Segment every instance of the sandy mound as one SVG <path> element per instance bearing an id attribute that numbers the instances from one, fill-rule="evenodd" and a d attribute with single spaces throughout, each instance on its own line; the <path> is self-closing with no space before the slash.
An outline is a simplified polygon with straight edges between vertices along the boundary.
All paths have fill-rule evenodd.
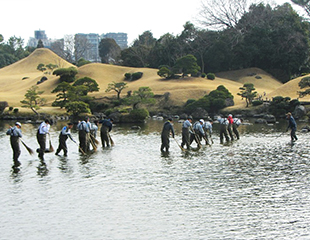
<path id="1" fill-rule="evenodd" d="M 310 101 L 310 96 L 306 96 L 302 98 L 299 98 L 298 91 L 304 91 L 304 89 L 300 89 L 300 88 L 298 85 L 302 78 L 306 77 L 304 76 L 303 76 L 292 80 L 284 84 L 280 87 L 276 89 L 268 94 L 267 93 L 267 97 L 271 99 L 272 97 L 281 96 L 285 97 L 289 97 L 292 99 L 298 99 L 301 101 Z M 307 76 L 309 76 L 308 74 Z"/>
<path id="2" fill-rule="evenodd" d="M 128 88 L 123 91 L 121 97 L 124 97 L 128 91 L 134 91 L 141 87 L 150 87 L 155 94 L 163 94 L 169 92 L 171 100 L 177 105 L 182 105 L 189 99 L 198 99 L 216 88 L 220 85 L 224 85 L 234 96 L 235 104 L 243 106 L 246 103 L 236 94 L 241 91 L 239 89 L 244 83 L 249 82 L 253 83 L 257 91 L 261 96 L 265 93 L 269 97 L 283 93 L 283 96 L 296 96 L 299 81 L 296 79 L 284 85 L 262 70 L 254 68 L 236 71 L 217 73 L 215 80 L 211 80 L 199 78 L 192 78 L 188 77 L 176 80 L 165 80 L 160 78 L 157 74 L 158 69 L 124 67 L 98 63 L 91 63 L 78 68 L 78 72 L 77 79 L 85 76 L 95 79 L 99 85 L 100 91 L 91 95 L 100 98 L 107 96 L 116 96 L 115 92 L 106 93 L 105 91 L 109 83 L 124 81 L 124 77 L 125 73 L 143 72 L 143 77 L 137 81 L 127 82 Z M 51 63 L 63 67 L 69 67 L 74 65 L 67 62 L 48 49 L 42 48 L 34 51 L 30 56 L 0 70 L 0 82 L 1 86 L 0 93 L 0 101 L 8 101 L 9 105 L 16 107 L 21 106 L 20 101 L 24 99 L 24 95 L 29 88 L 34 85 L 45 75 L 48 80 L 38 85 L 39 89 L 45 91 L 41 96 L 48 100 L 48 107 L 55 99 L 55 94 L 50 93 L 58 83 L 58 77 L 48 74 L 44 74 L 36 69 L 39 63 L 47 64 Z"/>

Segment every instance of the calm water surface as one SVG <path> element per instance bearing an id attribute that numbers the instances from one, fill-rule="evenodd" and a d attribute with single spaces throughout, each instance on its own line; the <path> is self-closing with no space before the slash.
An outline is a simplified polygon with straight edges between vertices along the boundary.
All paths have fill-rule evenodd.
<path id="1" fill-rule="evenodd" d="M 151 120 L 139 130 L 131 130 L 127 125 L 116 125 L 110 133 L 116 146 L 106 149 L 99 147 L 96 152 L 86 156 L 79 155 L 75 144 L 68 139 L 69 157 L 59 157 L 51 153 L 44 154 L 46 165 L 42 165 L 36 155 L 29 155 L 22 145 L 20 159 L 22 166 L 18 173 L 12 173 L 12 151 L 9 144 L 9 137 L 4 134 L 11 122 L 0 122 L 0 187 L 1 191 L 0 206 L 0 239 L 127 239 L 182 239 L 186 240 L 199 239 L 310 239 L 310 151 L 309 134 L 298 132 L 299 140 L 292 146 L 288 133 L 280 134 L 286 127 L 286 123 L 272 126 L 264 125 L 244 125 L 240 127 L 241 139 L 228 145 L 220 145 L 216 123 L 212 147 L 204 146 L 202 150 L 183 153 L 172 138 L 170 154 L 163 154 L 159 151 L 160 143 L 160 132 L 164 121 Z M 38 147 L 35 137 L 37 125 L 23 124 L 24 141 L 34 150 Z M 63 123 L 59 122 L 51 127 L 51 138 L 54 149 L 58 147 L 58 135 Z M 181 143 L 181 124 L 175 122 L 176 138 Z M 73 130 L 73 137 L 78 140 L 77 133 Z M 304 123 L 299 123 L 300 128 Z"/>

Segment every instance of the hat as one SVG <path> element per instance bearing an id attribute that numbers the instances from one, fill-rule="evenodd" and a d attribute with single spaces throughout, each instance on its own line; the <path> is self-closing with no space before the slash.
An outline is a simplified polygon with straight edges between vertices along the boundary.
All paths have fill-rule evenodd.
<path id="1" fill-rule="evenodd" d="M 232 117 L 232 114 L 229 114 L 228 117 Z"/>
<path id="2" fill-rule="evenodd" d="M 20 122 L 16 122 L 15 125 L 17 125 L 21 127 L 21 123 Z"/>
<path id="3" fill-rule="evenodd" d="M 291 112 L 289 112 L 285 115 L 290 116 L 292 115 Z"/>
<path id="4" fill-rule="evenodd" d="M 203 124 L 205 122 L 203 121 L 205 120 L 201 119 L 198 121 L 201 122 Z"/>
<path id="5" fill-rule="evenodd" d="M 168 121 L 172 121 L 172 118 L 170 117 L 169 116 Z"/>

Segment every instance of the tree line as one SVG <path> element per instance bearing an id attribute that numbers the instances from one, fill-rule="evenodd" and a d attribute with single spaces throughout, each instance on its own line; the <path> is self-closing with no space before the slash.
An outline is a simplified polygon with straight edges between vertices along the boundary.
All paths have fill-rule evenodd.
<path id="1" fill-rule="evenodd" d="M 303 73 L 310 72 L 309 65 L 309 21 L 298 15 L 289 3 L 277 6 L 273 8 L 267 4 L 260 3 L 251 5 L 247 8 L 248 0 L 212 0 L 201 7 L 200 17 L 201 23 L 206 28 L 200 28 L 189 22 L 185 22 L 183 31 L 177 35 L 166 33 L 158 39 L 154 38 L 151 31 L 145 31 L 136 39 L 130 47 L 122 50 L 113 39 L 102 39 L 99 45 L 99 51 L 101 62 L 133 67 L 144 67 L 173 69 L 177 65 L 180 58 L 190 55 L 195 56 L 201 74 L 206 73 L 234 70 L 252 67 L 258 67 L 270 73 L 283 82 L 287 81 Z M 0 34 L 0 67 L 8 65 L 28 55 L 33 49 L 22 47 L 23 40 L 12 36 L 7 43 L 3 43 L 3 38 Z M 75 53 L 75 65 L 81 65 L 89 62 L 82 59 L 80 54 L 74 52 L 73 48 L 67 44 L 62 54 L 58 54 L 69 62 L 74 62 L 72 57 Z M 309 4 L 309 0 L 292 0 L 292 2 L 301 6 L 307 11 Z"/>

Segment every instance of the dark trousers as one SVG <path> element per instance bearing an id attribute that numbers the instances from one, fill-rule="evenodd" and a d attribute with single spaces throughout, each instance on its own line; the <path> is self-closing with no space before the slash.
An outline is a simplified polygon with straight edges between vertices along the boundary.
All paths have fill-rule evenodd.
<path id="1" fill-rule="evenodd" d="M 81 130 L 79 132 L 79 145 L 80 149 L 82 149 L 85 153 L 89 151 L 89 133 L 85 132 L 87 131 Z"/>
<path id="2" fill-rule="evenodd" d="M 100 132 L 101 139 L 102 145 L 102 147 L 106 147 L 105 146 L 109 147 L 110 145 L 109 133 L 109 129 L 107 127 L 103 126 L 102 125 Z"/>
<path id="3" fill-rule="evenodd" d="M 238 126 L 235 124 L 233 124 L 233 131 L 236 136 L 237 140 L 238 139 L 240 138 L 238 128 L 237 130 Z"/>
<path id="4" fill-rule="evenodd" d="M 227 130 L 231 140 L 235 139 L 233 137 L 232 125 L 234 124 L 229 123 L 231 124 L 228 124 Z"/>
<path id="5" fill-rule="evenodd" d="M 10 139 L 11 147 L 13 151 L 13 159 L 14 165 L 18 166 L 20 165 L 20 161 L 19 163 L 18 159 L 21 153 L 19 142 L 19 137 L 11 136 Z"/>
<path id="6" fill-rule="evenodd" d="M 227 131 L 227 126 L 223 124 L 221 124 L 220 129 L 220 143 L 222 144 L 225 136 L 226 141 L 229 142 L 229 139 Z"/>
<path id="7" fill-rule="evenodd" d="M 181 145 L 183 148 L 185 144 L 188 150 L 189 148 L 190 150 L 190 138 L 189 129 L 187 128 L 182 128 L 182 141 Z"/>
<path id="8" fill-rule="evenodd" d="M 169 137 L 170 135 L 170 130 L 168 131 L 163 131 L 161 135 L 161 142 L 162 140 L 161 149 L 160 147 L 161 151 L 164 151 L 164 149 L 167 151 L 169 151 L 170 143 Z"/>
<path id="9" fill-rule="evenodd" d="M 195 134 L 190 134 L 190 144 L 192 144 L 192 143 L 195 139 L 195 143 L 196 141 L 198 148 L 201 144 L 200 143 L 203 137 L 202 133 L 198 131 L 195 130 Z"/>
<path id="10" fill-rule="evenodd" d="M 44 154 L 46 147 L 46 134 L 39 134 L 39 132 L 37 132 L 37 140 L 39 144 L 40 148 L 39 149 L 39 155 L 38 153 L 39 158 L 43 159 Z"/>
<path id="11" fill-rule="evenodd" d="M 291 139 L 292 141 L 297 140 L 298 140 L 297 136 L 296 135 L 296 128 L 292 128 L 291 131 L 290 136 L 291 134 Z"/>
<path id="12" fill-rule="evenodd" d="M 68 138 L 68 136 L 64 135 L 60 135 L 59 138 L 59 144 L 58 148 L 56 152 L 56 154 L 60 153 L 61 150 L 63 150 L 65 156 L 66 156 L 68 151 L 67 152 L 67 147 L 66 142 Z"/>

